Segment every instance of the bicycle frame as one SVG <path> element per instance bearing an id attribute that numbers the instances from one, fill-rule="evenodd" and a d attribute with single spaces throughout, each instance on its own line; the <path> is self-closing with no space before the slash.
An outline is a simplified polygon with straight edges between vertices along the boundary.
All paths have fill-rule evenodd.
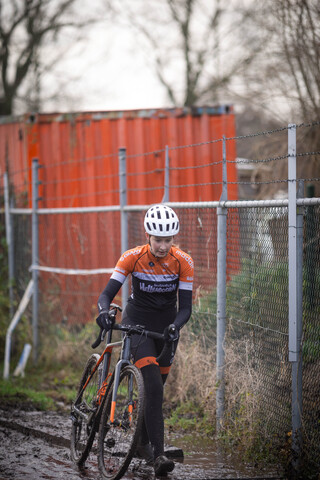
<path id="1" fill-rule="evenodd" d="M 86 421 L 88 421 L 89 417 L 77 407 L 77 402 L 82 395 L 92 378 L 99 368 L 103 362 L 103 366 L 101 378 L 99 380 L 99 388 L 97 396 L 97 407 L 100 408 L 103 403 L 103 399 L 106 393 L 109 382 L 108 381 L 111 374 L 109 371 L 112 352 L 114 347 L 121 347 L 123 340 L 118 342 L 110 343 L 108 342 L 106 346 L 97 363 L 91 373 L 88 377 L 86 381 L 74 402 L 72 410 L 76 413 Z M 111 341 L 111 330 L 108 334 L 107 340 Z M 91 415 L 97 413 L 97 408 L 93 409 Z"/>
<path id="2" fill-rule="evenodd" d="M 113 448 L 115 442 L 126 438 L 127 434 L 133 435 L 134 442 L 121 468 L 127 467 L 130 462 L 136 446 L 138 432 L 137 425 L 141 426 L 141 420 L 143 413 L 143 380 L 142 375 L 138 368 L 132 364 L 130 359 L 131 353 L 132 335 L 147 336 L 155 339 L 164 340 L 163 334 L 146 330 L 144 326 L 138 325 L 134 326 L 124 325 L 114 323 L 113 328 L 107 332 L 105 341 L 106 345 L 101 355 L 92 354 L 88 360 L 79 387 L 76 398 L 72 405 L 71 410 L 72 429 L 71 434 L 71 453 L 73 461 L 80 466 L 84 464 L 91 450 L 97 430 L 99 429 L 99 436 L 98 443 L 102 453 L 99 453 L 99 466 L 106 476 L 103 457 L 104 453 L 103 440 L 110 430 L 110 445 L 105 444 L 107 448 Z M 120 348 L 120 357 L 113 368 L 111 368 L 111 359 L 114 348 Z M 112 342 L 112 330 L 121 330 L 123 335 L 120 341 Z M 171 343 L 166 342 L 160 354 L 157 358 L 157 362 L 166 355 Z M 102 342 L 105 332 L 101 331 L 98 338 L 91 346 L 95 348 Z M 109 316 L 114 319 L 115 313 Z M 102 415 L 104 420 L 100 424 Z M 139 424 L 135 423 L 139 418 Z"/>
<path id="3" fill-rule="evenodd" d="M 120 375 L 122 368 L 130 363 L 131 338 L 129 335 L 125 334 L 121 342 L 116 342 L 117 346 L 119 343 L 122 347 L 121 352 L 121 356 L 116 365 L 113 385 L 113 389 L 111 406 L 110 417 L 110 422 L 114 424 L 114 417 L 116 404 L 118 387 L 119 387 Z M 132 395 L 132 385 L 130 385 L 130 395 Z M 112 332 L 110 331 L 108 334 Z M 133 412 L 131 411 L 129 414 Z"/>
<path id="4" fill-rule="evenodd" d="M 111 360 L 112 350 L 117 347 L 121 347 L 121 357 L 117 363 L 114 372 L 113 393 L 112 398 L 110 418 L 112 424 L 114 421 L 114 415 L 116 404 L 117 392 L 119 385 L 120 375 L 122 368 L 126 365 L 130 364 L 130 360 L 131 337 L 125 334 L 123 339 L 117 342 L 111 343 L 112 331 L 111 329 L 107 334 L 107 343 L 105 348 L 101 355 L 101 356 L 95 367 L 89 376 L 81 391 L 75 401 L 73 408 L 76 413 L 87 421 L 88 417 L 76 407 L 76 402 L 86 388 L 92 377 L 94 375 L 103 361 L 103 366 L 101 378 L 99 382 L 98 399 L 97 397 L 98 409 L 103 405 L 103 400 L 106 394 L 109 383 L 108 380 L 111 375 L 109 371 Z M 97 413 L 96 409 L 93 413 Z"/>

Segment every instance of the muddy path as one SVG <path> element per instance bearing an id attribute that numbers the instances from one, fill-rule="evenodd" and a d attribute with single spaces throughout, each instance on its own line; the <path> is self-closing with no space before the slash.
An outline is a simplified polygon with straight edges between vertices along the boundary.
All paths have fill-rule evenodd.
<path id="1" fill-rule="evenodd" d="M 99 474 L 95 455 L 91 454 L 84 469 L 80 470 L 72 464 L 70 457 L 69 440 L 71 422 L 67 413 L 61 413 L 0 409 L 0 480 L 49 480 L 53 479 L 76 480 L 99 480 Z M 184 439 L 167 435 L 166 439 L 168 444 L 166 448 L 168 455 L 175 458 L 176 466 L 174 471 L 167 476 L 168 480 L 251 479 L 284 479 L 277 469 L 264 471 L 242 463 L 233 455 L 224 455 L 218 452 L 213 446 L 194 438 L 189 443 Z M 154 479 L 153 470 L 142 461 L 134 463 L 137 468 L 134 472 L 129 468 L 128 472 L 122 479 L 127 480 L 141 480 Z M 181 448 L 184 454 L 181 458 Z"/>

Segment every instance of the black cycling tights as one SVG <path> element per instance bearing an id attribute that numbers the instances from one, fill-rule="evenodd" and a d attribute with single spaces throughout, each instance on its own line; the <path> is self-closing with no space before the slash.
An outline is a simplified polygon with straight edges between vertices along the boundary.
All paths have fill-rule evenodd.
<path id="1" fill-rule="evenodd" d="M 159 367 L 156 365 L 152 364 L 142 367 L 141 371 L 144 380 L 145 396 L 145 408 L 144 421 L 142 427 L 141 440 L 141 444 L 145 444 L 150 441 L 154 449 L 154 458 L 156 459 L 159 455 L 163 455 L 164 451 L 164 422 L 162 409 L 163 397 L 163 386 L 168 375 L 161 375 Z"/>

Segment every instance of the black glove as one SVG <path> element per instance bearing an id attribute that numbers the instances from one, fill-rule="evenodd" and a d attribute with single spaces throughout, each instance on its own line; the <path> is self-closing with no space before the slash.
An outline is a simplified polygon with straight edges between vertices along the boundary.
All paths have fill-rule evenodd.
<path id="1" fill-rule="evenodd" d="M 175 324 L 171 324 L 165 328 L 163 333 L 165 341 L 171 343 L 177 341 L 179 338 L 179 330 L 176 326 Z"/>
<path id="2" fill-rule="evenodd" d="M 104 310 L 102 310 L 96 320 L 96 322 L 101 329 L 107 331 L 109 331 L 111 328 L 114 322 L 115 321 L 110 318 L 108 311 Z"/>

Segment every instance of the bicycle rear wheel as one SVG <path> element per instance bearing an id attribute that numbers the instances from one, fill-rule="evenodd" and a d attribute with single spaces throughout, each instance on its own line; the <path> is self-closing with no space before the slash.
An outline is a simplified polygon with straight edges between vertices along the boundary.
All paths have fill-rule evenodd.
<path id="1" fill-rule="evenodd" d="M 98 408 L 97 397 L 99 386 L 99 379 L 98 368 L 84 389 L 83 388 L 100 358 L 99 354 L 92 354 L 89 358 L 85 367 L 78 389 L 76 399 L 72 406 L 71 411 L 72 426 L 71 431 L 71 459 L 79 466 L 84 464 L 90 452 L 93 442 L 95 434 L 95 414 Z"/>
<path id="2" fill-rule="evenodd" d="M 131 461 L 136 449 L 140 433 L 143 418 L 144 406 L 144 387 L 142 375 L 139 369 L 132 365 L 128 365 L 121 371 L 113 424 L 110 418 L 112 399 L 112 385 L 109 390 L 102 413 L 100 421 L 98 443 L 98 458 L 99 470 L 103 479 L 112 480 L 120 479 L 126 471 Z"/>

